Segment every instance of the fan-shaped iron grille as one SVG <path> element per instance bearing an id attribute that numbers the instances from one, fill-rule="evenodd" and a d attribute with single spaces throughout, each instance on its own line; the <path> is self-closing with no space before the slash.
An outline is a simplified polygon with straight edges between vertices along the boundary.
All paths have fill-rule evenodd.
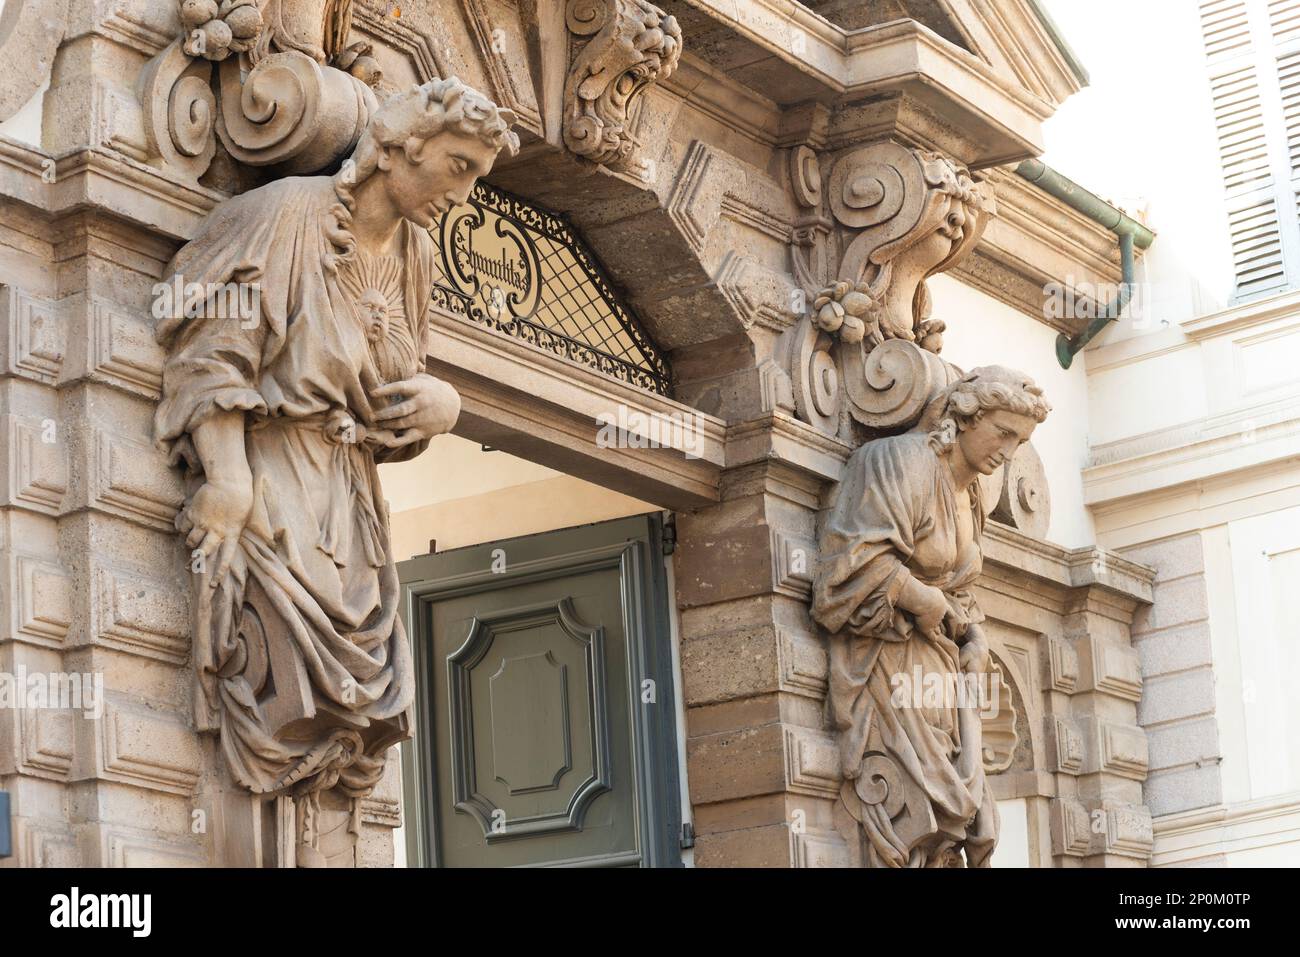
<path id="1" fill-rule="evenodd" d="M 449 211 L 433 235 L 441 250 L 441 275 L 435 277 L 434 302 L 453 314 L 488 327 L 638 387 L 668 396 L 671 380 L 670 366 L 630 311 L 620 303 L 599 263 L 564 218 L 480 181 L 475 187 L 468 203 Z"/>

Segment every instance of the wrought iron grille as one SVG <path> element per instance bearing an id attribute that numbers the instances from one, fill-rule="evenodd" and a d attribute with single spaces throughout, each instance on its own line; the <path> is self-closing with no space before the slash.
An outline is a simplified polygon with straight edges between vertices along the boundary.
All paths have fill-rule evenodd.
<path id="1" fill-rule="evenodd" d="M 441 251 L 441 275 L 435 277 L 434 302 L 461 318 L 483 325 L 643 389 L 668 396 L 672 374 L 666 359 L 628 308 L 620 304 L 602 268 L 565 219 L 485 183 L 477 183 L 468 203 L 447 212 L 434 235 Z"/>

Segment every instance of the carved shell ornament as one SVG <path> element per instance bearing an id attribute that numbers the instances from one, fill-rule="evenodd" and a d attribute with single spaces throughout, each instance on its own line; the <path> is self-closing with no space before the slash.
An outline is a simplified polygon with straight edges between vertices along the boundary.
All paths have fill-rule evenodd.
<path id="1" fill-rule="evenodd" d="M 637 142 L 628 129 L 632 103 L 648 85 L 671 75 L 678 62 L 682 47 L 681 31 L 675 19 L 644 0 L 569 0 L 566 6 L 566 24 L 574 39 L 575 51 L 565 86 L 564 144 L 577 156 L 595 165 L 626 162 Z"/>
<path id="2" fill-rule="evenodd" d="M 846 407 L 851 420 L 872 431 L 896 431 L 914 426 L 928 402 L 960 372 L 938 357 L 946 324 L 930 317 L 930 298 L 925 279 L 954 265 L 975 247 L 995 209 L 991 197 L 970 172 L 936 153 L 887 142 L 851 150 L 836 158 L 824 183 L 816 154 L 806 146 L 791 151 L 791 178 L 799 204 L 810 211 L 791 235 L 791 255 L 812 309 L 789 334 L 788 357 L 797 414 L 832 435 L 844 428 L 840 412 Z M 837 264 L 827 270 L 839 280 L 819 283 L 813 262 Z"/>
<path id="3" fill-rule="evenodd" d="M 207 172 L 219 143 L 237 161 L 254 166 L 274 166 L 281 175 L 317 172 L 347 154 L 360 136 L 377 103 L 372 90 L 383 76 L 367 42 L 348 43 L 354 0 L 178 0 L 179 37 L 147 64 L 139 86 L 149 149 L 163 165 L 195 181 Z"/>

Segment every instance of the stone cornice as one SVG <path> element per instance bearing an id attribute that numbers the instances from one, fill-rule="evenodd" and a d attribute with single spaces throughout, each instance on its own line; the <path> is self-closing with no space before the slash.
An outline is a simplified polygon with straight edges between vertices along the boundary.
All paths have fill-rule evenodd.
<path id="1" fill-rule="evenodd" d="M 1155 817 L 1153 821 L 1153 830 L 1156 840 L 1152 862 L 1155 867 L 1195 862 L 1203 858 L 1293 843 L 1300 834 L 1300 791 L 1226 805 L 1222 804 Z"/>
<path id="2" fill-rule="evenodd" d="M 30 145 L 0 135 L 0 194 L 57 217 L 86 207 L 95 207 L 127 221 L 182 241 L 191 238 L 209 211 L 226 196 L 219 191 L 189 185 L 151 166 L 136 161 L 104 147 L 76 150 L 54 157 Z M 52 171 L 52 183 L 41 176 L 48 169 Z"/>
<path id="3" fill-rule="evenodd" d="M 1138 496 L 1217 479 L 1236 473 L 1265 468 L 1300 456 L 1300 397 L 1294 396 L 1265 405 L 1252 407 L 1096 447 L 1091 451 L 1094 464 L 1083 471 L 1085 505 L 1092 507 L 1104 506 Z"/>
<path id="4" fill-rule="evenodd" d="M 1180 327 L 1191 340 L 1198 341 L 1229 333 L 1273 320 L 1300 315 L 1300 291 L 1294 291 L 1240 305 L 1215 313 L 1184 322 Z"/>
<path id="5" fill-rule="evenodd" d="M 1078 289 L 1082 283 L 1115 288 L 1123 280 L 1115 234 L 1034 186 L 1004 167 L 989 171 L 988 180 L 994 188 L 998 210 L 972 254 L 950 270 L 949 274 L 1050 327 L 1073 336 L 1087 324 L 1088 319 L 1057 319 L 1047 315 L 1045 287 L 1055 283 L 1069 289 Z M 1093 299 L 1079 294 L 1077 301 L 1082 304 Z"/>
<path id="6" fill-rule="evenodd" d="M 958 47 L 915 19 L 900 19 L 847 31 L 792 0 L 683 0 L 682 6 L 712 19 L 753 50 L 740 74 L 759 93 L 787 105 L 807 99 L 858 106 L 865 97 L 901 97 L 908 102 L 897 118 L 874 117 L 874 124 L 846 129 L 847 144 L 879 134 L 878 123 L 896 121 L 899 131 L 922 147 L 943 149 L 975 169 L 1041 153 L 1041 123 L 1082 84 L 1029 0 L 992 4 L 982 0 L 947 0 L 942 9 L 974 54 Z M 930 140 L 937 130 L 935 120 L 962 130 L 965 150 Z M 686 54 L 693 52 L 688 38 Z"/>
<path id="7" fill-rule="evenodd" d="M 1070 589 L 1095 589 L 1131 601 L 1151 603 L 1155 570 L 1103 549 L 1090 547 L 1070 549 L 1025 535 L 1016 530 L 997 522 L 987 522 L 983 538 L 984 561 L 1030 576 L 1036 580 Z"/>

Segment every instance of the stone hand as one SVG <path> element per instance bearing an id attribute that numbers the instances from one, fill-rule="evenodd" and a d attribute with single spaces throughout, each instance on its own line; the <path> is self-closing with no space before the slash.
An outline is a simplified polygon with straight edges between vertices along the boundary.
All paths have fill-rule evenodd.
<path id="1" fill-rule="evenodd" d="M 369 434 L 387 447 L 395 448 L 416 443 L 450 431 L 458 419 L 461 405 L 458 393 L 447 383 L 425 373 L 421 373 L 409 379 L 381 386 L 372 392 L 375 397 L 401 396 L 399 400 L 375 413 L 376 428 Z"/>
<path id="2" fill-rule="evenodd" d="M 967 639 L 961 648 L 959 660 L 960 669 L 966 673 L 985 673 L 990 670 L 991 662 L 987 641 L 981 629 L 977 626 L 971 625 L 967 632 Z"/>
<path id="3" fill-rule="evenodd" d="M 950 611 L 950 606 L 947 598 L 941 590 L 912 578 L 905 585 L 898 602 L 913 614 L 917 630 L 927 635 L 937 631 Z"/>
<path id="4" fill-rule="evenodd" d="M 186 546 L 201 552 L 205 563 L 217 559 L 209 583 L 213 588 L 223 579 L 229 568 L 238 546 L 238 541 L 252 507 L 253 497 L 251 477 L 246 479 L 210 479 L 197 492 L 177 517 L 176 526 L 186 537 Z"/>

